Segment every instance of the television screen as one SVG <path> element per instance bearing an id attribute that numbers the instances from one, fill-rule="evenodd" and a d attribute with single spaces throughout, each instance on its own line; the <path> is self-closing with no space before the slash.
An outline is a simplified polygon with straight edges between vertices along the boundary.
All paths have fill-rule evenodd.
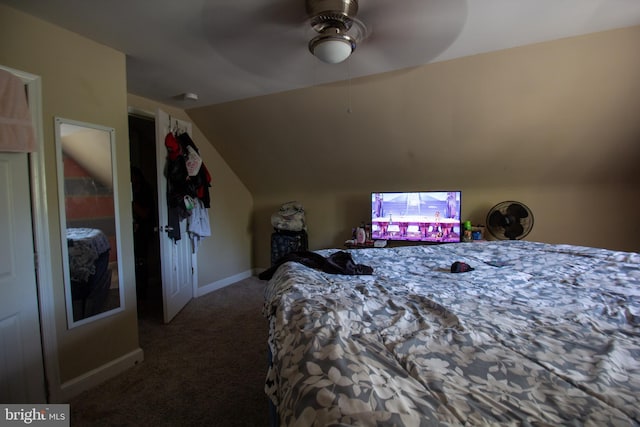
<path id="1" fill-rule="evenodd" d="M 423 192 L 378 192 L 372 193 L 371 237 L 375 240 L 383 240 L 429 242 L 440 243 L 461 241 L 461 191 L 427 191 Z"/>

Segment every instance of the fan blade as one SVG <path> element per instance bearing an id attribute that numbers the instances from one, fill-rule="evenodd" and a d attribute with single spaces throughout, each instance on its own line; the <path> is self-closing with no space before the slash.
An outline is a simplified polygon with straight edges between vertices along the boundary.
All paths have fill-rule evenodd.
<path id="1" fill-rule="evenodd" d="M 260 2 L 263 3 L 253 11 L 254 16 L 271 25 L 281 26 L 285 28 L 295 27 L 303 23 L 308 19 L 305 0 L 271 0 Z M 227 2 L 233 5 L 244 13 L 251 12 L 247 7 L 237 0 L 232 0 Z M 219 4 L 219 0 L 211 3 Z M 245 31 L 250 31 L 250 29 L 245 28 Z"/>
<path id="2" fill-rule="evenodd" d="M 508 213 L 516 218 L 524 218 L 528 217 L 528 212 L 526 208 L 520 204 L 516 203 L 513 203 L 508 206 L 507 211 Z"/>
<path id="3" fill-rule="evenodd" d="M 392 2 L 385 0 L 360 0 L 358 17 L 367 27 L 369 36 L 359 44 L 350 60 L 352 72 L 357 75 L 365 75 L 426 64 L 435 58 L 456 40 L 463 28 L 467 17 L 467 0 L 396 0 Z"/>
<path id="4" fill-rule="evenodd" d="M 304 0 L 268 1 L 257 7 L 251 7 L 240 1 L 226 0 L 207 3 L 203 10 L 203 27 L 206 37 L 214 52 L 241 69 L 258 77 L 264 77 L 274 81 L 283 81 L 302 85 L 313 71 L 314 57 L 309 53 L 307 45 L 314 32 L 307 19 Z M 251 84 L 260 84 L 258 79 Z"/>
<path id="5" fill-rule="evenodd" d="M 499 226 L 501 227 L 506 225 L 506 220 L 503 214 L 498 211 L 495 211 L 490 214 L 489 219 L 489 225 L 494 226 Z"/>
<path id="6" fill-rule="evenodd" d="M 509 239 L 514 240 L 524 232 L 524 229 L 522 225 L 518 222 L 513 224 L 509 227 L 505 229 L 504 235 L 509 238 Z"/>

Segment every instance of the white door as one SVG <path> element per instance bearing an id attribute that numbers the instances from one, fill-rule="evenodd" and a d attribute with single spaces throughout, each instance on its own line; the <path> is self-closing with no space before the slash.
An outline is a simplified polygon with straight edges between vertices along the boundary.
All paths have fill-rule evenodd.
<path id="1" fill-rule="evenodd" d="M 167 181 L 164 174 L 167 151 L 165 144 L 165 136 L 176 127 L 187 132 L 191 135 L 192 127 L 191 123 L 172 118 L 165 112 L 158 110 L 156 116 L 156 150 L 158 197 L 158 213 L 160 232 L 161 273 L 162 277 L 164 322 L 167 323 L 192 299 L 197 281 L 196 258 L 192 250 L 192 246 L 186 230 L 186 220 L 180 221 L 180 240 L 174 241 L 168 234 L 168 230 Z"/>
<path id="2" fill-rule="evenodd" d="M 0 153 L 0 214 L 0 234 L 3 238 L 3 242 L 0 246 L 0 322 L 0 403 L 46 403 L 44 374 L 35 268 L 32 226 L 29 170 L 28 155 L 24 153 Z"/>

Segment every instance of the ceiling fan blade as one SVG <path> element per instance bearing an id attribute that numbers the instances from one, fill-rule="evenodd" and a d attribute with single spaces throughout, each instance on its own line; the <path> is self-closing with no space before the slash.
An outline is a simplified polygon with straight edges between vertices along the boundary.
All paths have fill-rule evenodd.
<path id="1" fill-rule="evenodd" d="M 258 77 L 290 83 L 302 83 L 308 77 L 309 69 L 315 58 L 308 51 L 307 44 L 313 31 L 307 21 L 304 0 L 285 0 L 281 2 L 274 0 L 256 7 L 251 8 L 241 2 L 228 0 L 211 2 L 203 10 L 203 27 L 207 39 L 215 54 L 219 55 L 237 67 Z M 244 22 L 244 26 L 238 26 L 237 21 Z M 251 84 L 260 84 L 257 80 Z"/>
<path id="2" fill-rule="evenodd" d="M 272 0 L 268 1 L 263 1 L 261 6 L 256 11 L 256 15 L 261 16 L 266 21 L 282 26 L 288 26 L 286 27 L 296 26 L 306 22 L 308 18 L 304 0 Z M 246 5 L 241 8 L 246 9 Z M 239 2 L 235 0 L 235 4 Z"/>
<path id="3" fill-rule="evenodd" d="M 359 44 L 351 59 L 355 66 L 356 72 L 366 72 L 366 68 L 373 66 L 380 68 L 394 64 L 395 68 L 401 63 L 403 68 L 427 63 L 435 58 L 456 40 L 466 21 L 467 15 L 467 0 L 396 0 L 392 2 L 385 0 L 360 0 L 358 18 L 367 26 L 368 37 Z"/>

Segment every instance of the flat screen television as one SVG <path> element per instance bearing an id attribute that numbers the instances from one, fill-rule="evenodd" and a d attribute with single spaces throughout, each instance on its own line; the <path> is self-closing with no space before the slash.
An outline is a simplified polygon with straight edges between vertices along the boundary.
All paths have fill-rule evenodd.
<path id="1" fill-rule="evenodd" d="M 422 192 L 375 192 L 371 194 L 371 239 L 376 240 L 407 241 L 439 243 L 461 242 L 461 191 L 424 191 Z"/>

